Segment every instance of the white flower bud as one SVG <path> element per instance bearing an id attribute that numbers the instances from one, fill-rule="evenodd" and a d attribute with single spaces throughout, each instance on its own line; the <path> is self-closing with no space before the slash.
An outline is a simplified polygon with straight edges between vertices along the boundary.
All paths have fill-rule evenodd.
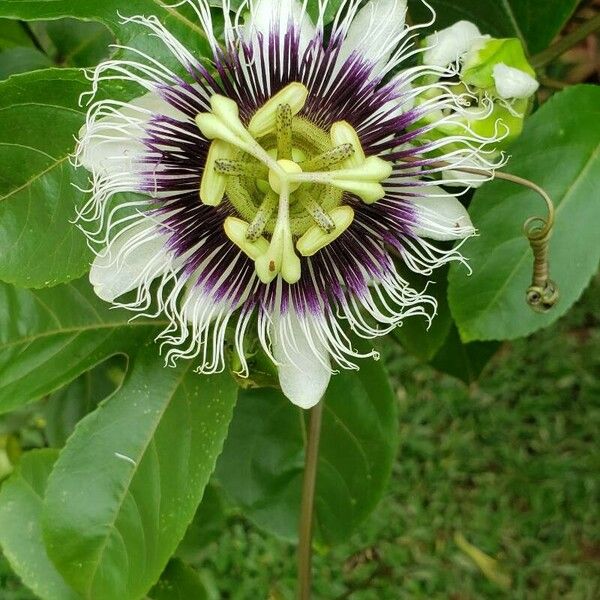
<path id="1" fill-rule="evenodd" d="M 498 94 L 502 99 L 515 98 L 527 98 L 537 91 L 539 84 L 534 77 L 523 71 L 506 65 L 503 63 L 497 63 L 493 69 L 493 76 Z"/>
<path id="2" fill-rule="evenodd" d="M 456 61 L 471 48 L 474 41 L 483 37 L 476 25 L 466 20 L 462 20 L 447 28 L 433 34 L 429 36 L 425 39 L 425 43 L 428 48 L 423 55 L 423 64 L 444 67 Z"/>

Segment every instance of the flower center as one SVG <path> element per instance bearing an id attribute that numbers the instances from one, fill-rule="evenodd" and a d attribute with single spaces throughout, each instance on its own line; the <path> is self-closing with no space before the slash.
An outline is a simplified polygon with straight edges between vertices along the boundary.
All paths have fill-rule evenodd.
<path id="1" fill-rule="evenodd" d="M 211 97 L 211 112 L 198 114 L 195 121 L 205 137 L 212 140 L 201 183 L 200 196 L 203 204 L 218 206 L 226 196 L 238 215 L 227 217 L 224 223 L 224 230 L 229 239 L 254 260 L 257 273 L 264 283 L 269 283 L 279 275 L 289 283 L 296 283 L 301 277 L 301 264 L 298 256 L 312 256 L 339 237 L 353 222 L 354 210 L 344 203 L 344 192 L 351 192 L 368 204 L 383 198 L 385 193 L 381 183 L 392 173 L 392 164 L 375 157 L 366 157 L 356 131 L 345 121 L 336 122 L 328 133 L 299 115 L 308 97 L 308 90 L 301 83 L 291 83 L 273 97 L 255 113 L 247 127 L 239 120 L 239 110 L 234 101 L 219 95 Z"/>
<path id="2" fill-rule="evenodd" d="M 282 192 L 282 188 L 286 182 L 280 175 L 281 171 L 277 172 L 270 168 L 268 178 L 271 189 L 279 196 Z M 302 173 L 303 170 L 299 164 L 291 160 L 285 159 L 279 159 L 277 163 L 286 175 Z M 296 191 L 300 187 L 301 182 L 292 180 L 287 182 L 289 186 L 289 190 L 290 194 Z"/>

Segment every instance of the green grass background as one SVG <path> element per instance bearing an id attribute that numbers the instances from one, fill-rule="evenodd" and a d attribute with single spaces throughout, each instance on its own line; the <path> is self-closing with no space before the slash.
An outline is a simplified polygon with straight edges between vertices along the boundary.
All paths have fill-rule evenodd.
<path id="1" fill-rule="evenodd" d="M 401 444 L 388 492 L 375 512 L 348 543 L 333 549 L 320 548 L 315 558 L 315 599 L 387 600 L 418 599 L 476 600 L 485 599 L 595 600 L 600 598 L 600 448 L 600 280 L 596 280 L 577 307 L 556 325 L 525 340 L 506 344 L 486 369 L 479 383 L 469 387 L 424 365 L 390 346 L 387 359 L 400 407 Z M 293 599 L 295 560 L 294 547 L 265 535 L 239 516 L 231 515 L 224 530 L 199 556 L 198 565 L 216 597 L 244 600 L 262 598 Z M 453 539 L 458 532 L 473 545 L 498 561 L 495 567 L 499 583 L 487 577 Z M 4 562 L 0 561 L 0 600 L 29 600 L 33 597 L 21 587 Z"/>

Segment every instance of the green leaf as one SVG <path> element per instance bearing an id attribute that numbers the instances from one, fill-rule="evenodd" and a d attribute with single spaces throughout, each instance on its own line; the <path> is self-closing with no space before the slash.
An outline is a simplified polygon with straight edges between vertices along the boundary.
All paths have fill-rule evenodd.
<path id="1" fill-rule="evenodd" d="M 53 64 L 50 58 L 35 48 L 31 47 L 12 47 L 0 52 L 0 80 L 5 79 L 12 75 L 52 67 Z"/>
<path id="2" fill-rule="evenodd" d="M 0 283 L 0 413 L 9 411 L 18 406 L 40 398 L 62 387 L 95 365 L 115 354 L 129 354 L 141 343 L 153 336 L 161 322 L 157 320 L 136 320 L 129 323 L 132 313 L 124 310 L 111 310 L 110 306 L 97 298 L 87 281 L 81 280 L 73 283 L 42 290 L 27 290 Z"/>
<path id="3" fill-rule="evenodd" d="M 24 47 L 33 46 L 33 41 L 27 33 L 25 27 L 17 21 L 10 19 L 0 19 L 0 49 L 4 49 L 19 46 Z"/>
<path id="4" fill-rule="evenodd" d="M 433 282 L 427 277 L 415 274 L 403 268 L 401 272 L 402 276 L 407 279 L 413 288 L 420 290 L 427 288 L 427 293 L 435 297 L 438 303 L 437 313 L 430 325 L 428 320 L 424 317 L 412 317 L 404 320 L 401 326 L 395 329 L 391 335 L 409 352 L 424 361 L 430 361 L 440 349 L 448 336 L 452 323 L 452 319 L 447 301 L 447 281 L 448 271 L 446 267 L 436 271 Z"/>
<path id="5" fill-rule="evenodd" d="M 63 447 L 79 421 L 97 407 L 100 402 L 112 394 L 121 384 L 125 373 L 123 356 L 115 356 L 84 373 L 70 384 L 50 396 L 43 406 L 42 416 L 45 423 L 44 431 L 49 446 L 59 448 Z"/>
<path id="6" fill-rule="evenodd" d="M 453 376 L 468 384 L 476 382 L 486 366 L 499 349 L 501 343 L 495 342 L 474 342 L 466 344 L 462 343 L 456 326 L 452 326 L 446 340 L 431 361 L 431 365 L 439 371 Z"/>
<path id="7" fill-rule="evenodd" d="M 114 42 L 114 37 L 104 24 L 97 22 L 84 21 L 68 18 L 44 22 L 33 23 L 31 27 L 47 54 L 60 66 L 87 67 L 95 66 L 110 55 L 109 45 Z"/>
<path id="8" fill-rule="evenodd" d="M 74 137 L 84 122 L 84 111 L 78 106 L 79 95 L 90 87 L 81 71 L 50 69 L 12 77 L 8 80 L 0 83 L 0 245 L 2 256 L 0 262 L 0 279 L 25 287 L 51 286 L 80 276 L 88 270 L 91 254 L 82 233 L 70 223 L 83 196 L 72 184 L 87 185 L 87 176 L 82 170 L 76 171 L 68 161 L 74 147 Z"/>
<path id="9" fill-rule="evenodd" d="M 344 0 L 329 0 L 324 15 L 324 23 L 327 24 L 331 23 L 334 19 Z M 319 0 L 308 0 L 307 10 L 312 19 L 313 23 L 316 23 L 319 15 Z"/>
<path id="10" fill-rule="evenodd" d="M 347 538 L 374 508 L 384 492 L 397 446 L 397 421 L 395 398 L 382 365 L 373 361 L 364 361 L 358 373 L 344 373 L 334 376 L 326 394 L 316 493 L 316 525 L 322 539 L 327 543 L 335 543 Z M 276 390 L 263 390 L 242 391 L 224 450 L 218 464 L 216 475 L 225 490 L 240 507 L 245 515 L 264 529 L 289 540 L 296 539 L 304 458 L 305 412 L 295 407 Z"/>
<path id="11" fill-rule="evenodd" d="M 209 596 L 200 576 L 195 570 L 188 566 L 178 559 L 173 559 L 168 565 L 160 580 L 157 584 L 151 591 L 149 595 L 150 600 L 208 600 Z"/>
<path id="12" fill-rule="evenodd" d="M 562 29 L 576 8 L 579 0 L 547 0 L 543 2 L 539 0 L 500 0 L 496 2 L 485 2 L 481 0 L 427 0 L 435 10 L 437 14 L 434 29 L 439 30 L 453 24 L 454 22 L 465 19 L 475 23 L 483 33 L 499 37 L 519 37 L 530 54 L 543 50 Z M 432 15 L 421 0 L 412 0 L 408 5 L 415 22 L 428 21 Z"/>
<path id="13" fill-rule="evenodd" d="M 177 549 L 176 555 L 186 561 L 190 562 L 199 561 L 202 552 L 208 544 L 218 539 L 225 527 L 226 519 L 222 494 L 213 484 L 206 487 L 202 501 L 196 512 L 192 522 L 188 528 L 184 538 Z"/>
<path id="14" fill-rule="evenodd" d="M 15 0 L 0 2 L 0 16 L 26 20 L 35 20 L 56 19 L 66 17 L 98 21 L 107 26 L 115 35 L 119 43 L 145 52 L 169 67 L 181 69 L 169 50 L 144 27 L 132 23 L 124 24 L 121 17 L 129 17 L 139 15 L 149 16 L 154 15 L 196 56 L 208 55 L 209 47 L 204 32 L 198 21 L 197 17 L 189 15 L 184 11 L 171 6 L 172 3 L 159 0 L 129 0 L 125 3 L 121 0 Z"/>
<path id="15" fill-rule="evenodd" d="M 544 214 L 543 202 L 534 192 L 505 181 L 495 181 L 485 185 L 477 191 L 470 209 L 471 218 L 481 235 L 465 244 L 464 251 L 474 272 L 472 277 L 465 277 L 463 271 L 452 268 L 450 273 L 449 302 L 463 341 L 512 339 L 525 336 L 552 323 L 565 314 L 579 297 L 598 268 L 600 258 L 597 225 L 600 221 L 600 203 L 597 198 L 598 174 L 600 167 L 600 88 L 582 85 L 573 87 L 555 95 L 528 120 L 523 134 L 511 148 L 512 157 L 506 171 L 532 180 L 547 190 L 556 203 L 556 224 L 550 246 L 550 274 L 560 287 L 561 297 L 559 304 L 546 314 L 535 313 L 526 305 L 525 292 L 531 282 L 533 256 L 522 230 L 524 221 L 532 215 Z"/>
<path id="16" fill-rule="evenodd" d="M 48 477 L 58 456 L 58 452 L 50 450 L 31 451 L 24 455 L 16 472 L 4 483 L 0 492 L 0 545 L 12 568 L 25 584 L 43 600 L 81 600 L 80 596 L 67 585 L 48 558 L 43 542 L 40 522 L 44 495 Z"/>
<path id="17" fill-rule="evenodd" d="M 192 362 L 181 363 L 176 369 L 165 369 L 153 346 L 142 350 L 136 358 L 123 386 L 116 394 L 80 423 L 64 448 L 48 482 L 43 519 L 44 536 L 49 555 L 65 579 L 88 600 L 139 600 L 157 580 L 184 534 L 197 508 L 226 435 L 236 397 L 236 388 L 230 375 L 202 376 L 194 373 Z"/>
<path id="18" fill-rule="evenodd" d="M 87 20 L 95 20 L 103 22 L 112 29 L 120 30 L 121 26 L 119 13 L 125 16 L 136 15 L 149 15 L 154 14 L 170 21 L 183 23 L 188 27 L 195 30 L 199 30 L 199 25 L 187 22 L 187 18 L 182 15 L 170 6 L 164 4 L 158 0 L 129 0 L 125 7 L 121 0 L 105 0 L 101 2 L 94 0 L 9 0 L 2 2 L 0 10 L 0 16 L 16 19 L 29 20 L 56 19 L 64 17 L 72 17 Z M 127 8 L 127 13 L 123 12 L 123 8 Z"/>

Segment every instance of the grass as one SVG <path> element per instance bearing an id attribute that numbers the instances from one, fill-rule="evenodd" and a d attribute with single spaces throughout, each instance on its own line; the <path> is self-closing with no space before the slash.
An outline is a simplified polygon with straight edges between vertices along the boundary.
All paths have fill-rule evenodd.
<path id="1" fill-rule="evenodd" d="M 597 280 L 576 308 L 555 326 L 526 339 L 507 344 L 486 369 L 479 384 L 469 387 L 397 351 L 391 351 L 387 361 L 396 386 L 400 412 L 401 445 L 388 492 L 374 514 L 346 545 L 319 554 L 315 560 L 315 598 L 365 600 L 439 599 L 462 600 L 496 599 L 589 600 L 600 598 L 600 455 L 598 447 L 600 428 L 600 284 Z M 205 554 L 201 567 L 212 573 L 224 599 L 265 598 L 293 598 L 294 548 L 262 534 L 247 523 L 235 519 Z M 454 539 L 457 533 L 498 562 L 485 574 Z"/>
<path id="2" fill-rule="evenodd" d="M 556 325 L 527 339 L 507 344 L 487 367 L 479 384 L 470 387 L 439 373 L 394 348 L 389 352 L 388 365 L 396 387 L 400 413 L 401 444 L 389 489 L 377 510 L 346 544 L 315 556 L 315 599 L 398 600 L 410 599 L 489 600 L 501 599 L 584 600 L 600 599 L 600 455 L 598 447 L 600 428 L 600 280 L 596 281 L 576 308 Z M 238 517 L 232 517 L 218 539 L 206 548 L 198 564 L 222 598 L 241 600 L 252 598 L 294 599 L 295 548 L 265 535 Z M 5 600 L 32 600 L 30 596 L 0 562 L 0 599 Z M 457 534 L 471 544 L 457 543 Z"/>

